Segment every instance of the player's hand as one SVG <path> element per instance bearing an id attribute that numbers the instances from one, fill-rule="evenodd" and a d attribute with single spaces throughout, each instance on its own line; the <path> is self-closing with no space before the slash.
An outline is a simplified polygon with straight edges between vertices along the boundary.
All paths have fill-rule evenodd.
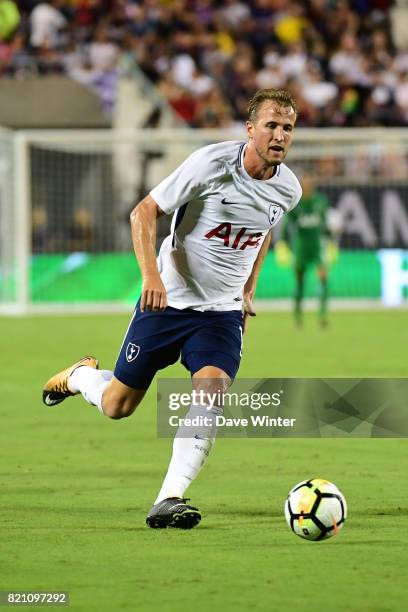
<path id="1" fill-rule="evenodd" d="M 286 241 L 281 240 L 277 241 L 274 247 L 275 254 L 278 265 L 285 267 L 289 266 L 292 262 L 293 256 L 292 258 L 292 253 Z"/>
<path id="2" fill-rule="evenodd" d="M 326 250 L 325 257 L 327 264 L 331 265 L 335 264 L 338 258 L 339 253 L 338 252 L 338 247 L 335 241 L 329 241 L 326 246 Z"/>
<path id="3" fill-rule="evenodd" d="M 146 312 L 153 311 L 155 312 L 162 311 L 168 306 L 166 289 L 159 275 L 156 276 L 146 277 L 143 282 L 140 303 L 140 312 Z"/>
<path id="4" fill-rule="evenodd" d="M 248 325 L 248 317 L 256 316 L 256 313 L 254 309 L 253 302 L 254 293 L 252 292 L 244 293 L 243 300 L 243 333 L 245 333 L 247 329 Z"/>

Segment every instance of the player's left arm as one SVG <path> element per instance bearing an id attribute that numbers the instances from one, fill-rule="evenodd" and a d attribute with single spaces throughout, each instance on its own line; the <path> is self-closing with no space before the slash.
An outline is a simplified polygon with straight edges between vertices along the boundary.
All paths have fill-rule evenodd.
<path id="1" fill-rule="evenodd" d="M 267 252 L 271 241 L 271 232 L 265 237 L 265 238 L 255 261 L 250 275 L 244 286 L 243 303 L 244 318 L 243 323 L 243 331 L 245 332 L 248 316 L 257 316 L 253 305 L 253 301 L 255 294 L 257 281 Z"/>
<path id="2" fill-rule="evenodd" d="M 338 261 L 339 251 L 338 245 L 343 225 L 341 215 L 336 208 L 330 208 L 330 203 L 326 196 L 319 194 L 321 196 L 322 216 L 322 236 L 324 239 L 324 257 L 325 261 L 329 266 L 334 264 Z"/>

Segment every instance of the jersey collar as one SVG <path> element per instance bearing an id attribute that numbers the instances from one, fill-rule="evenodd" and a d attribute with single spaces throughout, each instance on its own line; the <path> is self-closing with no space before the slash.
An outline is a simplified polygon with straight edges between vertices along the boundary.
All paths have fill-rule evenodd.
<path id="1" fill-rule="evenodd" d="M 250 176 L 246 170 L 244 164 L 244 160 L 245 150 L 247 146 L 247 143 L 241 143 L 238 153 L 238 168 L 241 168 L 243 174 L 247 179 L 267 184 L 273 182 L 279 177 L 281 169 L 281 165 L 279 164 L 275 173 L 271 178 L 266 180 L 256 179 Z"/>

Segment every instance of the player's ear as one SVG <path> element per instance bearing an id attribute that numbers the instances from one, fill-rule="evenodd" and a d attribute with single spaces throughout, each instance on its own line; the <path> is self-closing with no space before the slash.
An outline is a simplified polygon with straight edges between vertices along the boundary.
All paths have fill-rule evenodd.
<path id="1" fill-rule="evenodd" d="M 247 119 L 245 126 L 246 124 L 246 128 L 249 139 L 253 137 L 254 126 L 252 121 L 248 120 Z"/>

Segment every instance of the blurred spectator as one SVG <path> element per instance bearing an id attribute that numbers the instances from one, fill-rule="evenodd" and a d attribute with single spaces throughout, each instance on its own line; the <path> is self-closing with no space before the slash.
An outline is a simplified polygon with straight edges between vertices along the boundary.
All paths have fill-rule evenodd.
<path id="1" fill-rule="evenodd" d="M 408 125 L 407 79 L 408 67 L 408 49 L 404 24 L 408 22 L 408 0 L 189 0 L 39 0 L 19 0 L 21 23 L 16 32 L 11 31 L 4 39 L 1 6 L 15 6 L 11 0 L 0 0 L 0 74 L 30 75 L 62 72 L 92 88 L 99 96 L 106 112 L 110 112 L 114 106 L 120 67 L 136 63 L 150 81 L 158 87 L 181 118 L 190 126 L 228 126 L 245 119 L 247 99 L 260 87 L 288 88 L 297 97 L 299 109 L 298 125 L 323 126 Z"/>
<path id="2" fill-rule="evenodd" d="M 397 105 L 401 112 L 404 121 L 408 124 L 408 71 L 407 71 L 400 74 L 399 82 L 397 84 L 395 94 Z"/>
<path id="3" fill-rule="evenodd" d="M 95 250 L 95 240 L 92 217 L 90 211 L 85 208 L 79 208 L 74 211 L 73 216 L 72 223 L 69 229 L 67 240 L 68 242 L 67 247 L 68 251 L 75 252 L 87 252 Z"/>
<path id="4" fill-rule="evenodd" d="M 282 71 L 287 78 L 298 78 L 300 80 L 306 68 L 307 60 L 307 54 L 304 41 L 297 41 L 288 46 L 286 52 L 280 57 L 279 62 Z"/>
<path id="5" fill-rule="evenodd" d="M 50 243 L 53 239 L 54 233 L 50 230 L 47 211 L 44 207 L 37 207 L 32 210 L 31 220 L 32 218 L 32 248 L 34 253 L 45 253 L 51 251 L 54 245 Z"/>
<path id="6" fill-rule="evenodd" d="M 62 59 L 62 64 L 65 72 L 70 76 L 74 78 L 75 71 L 80 70 L 84 66 L 86 59 L 86 55 L 83 46 L 76 44 L 74 40 L 70 40 L 64 50 L 64 53 Z"/>
<path id="7" fill-rule="evenodd" d="M 317 62 L 311 62 L 308 68 L 305 82 L 302 89 L 303 99 L 310 103 L 313 107 L 322 108 L 335 99 L 338 93 L 338 88 L 335 83 L 326 81 L 325 80 L 319 65 Z"/>
<path id="8" fill-rule="evenodd" d="M 331 58 L 329 64 L 330 69 L 334 76 L 334 78 L 343 77 L 342 82 L 353 83 L 359 83 L 361 78 L 365 78 L 363 67 L 363 58 L 357 37 L 350 32 L 346 32 L 341 36 L 338 48 Z"/>
<path id="9" fill-rule="evenodd" d="M 305 3 L 288 1 L 282 11 L 279 11 L 275 21 L 275 32 L 280 42 L 287 45 L 299 42 L 302 40 L 303 33 L 308 24 L 305 14 Z"/>
<path id="10" fill-rule="evenodd" d="M 286 79 L 278 62 L 274 65 L 267 66 L 257 72 L 257 85 L 260 89 L 263 88 L 272 88 L 279 89 L 284 87 L 286 83 Z"/>
<path id="11" fill-rule="evenodd" d="M 248 4 L 240 1 L 241 0 L 224 0 L 223 5 L 220 9 L 220 14 L 223 19 L 228 26 L 235 30 L 239 29 L 239 27 L 243 20 L 249 18 L 251 13 Z"/>
<path id="12" fill-rule="evenodd" d="M 195 109 L 194 122 L 194 127 L 203 128 L 227 127 L 230 125 L 231 109 L 216 87 L 215 86 L 200 97 Z"/>
<path id="13" fill-rule="evenodd" d="M 38 73 L 38 64 L 34 57 L 30 54 L 27 36 L 22 32 L 17 32 L 13 37 L 11 41 L 7 44 L 0 45 L 0 74 L 5 74 L 9 76 L 14 76 L 21 78 Z"/>
<path id="14" fill-rule="evenodd" d="M 9 39 L 16 29 L 20 21 L 20 14 L 16 4 L 11 0 L 0 0 L 0 43 Z"/>
<path id="15" fill-rule="evenodd" d="M 89 46 L 89 61 L 92 68 L 102 72 L 106 72 L 115 68 L 117 64 L 119 56 L 119 50 L 116 44 L 109 40 L 108 32 L 106 27 L 101 26 L 95 31 L 93 39 Z"/>
<path id="16" fill-rule="evenodd" d="M 30 16 L 31 35 L 30 42 L 34 48 L 44 47 L 48 49 L 53 49 L 57 47 L 59 43 L 59 33 L 65 26 L 67 22 L 63 14 L 59 9 L 63 6 L 64 0 L 50 0 L 47 2 L 42 2 L 36 5 Z"/>
<path id="17" fill-rule="evenodd" d="M 162 94 L 166 97 L 174 111 L 188 124 L 193 125 L 196 111 L 196 101 L 190 92 L 179 85 L 173 80 L 170 74 L 166 74 L 160 81 L 158 87 Z"/>
<path id="18" fill-rule="evenodd" d="M 193 78 L 193 76 L 196 70 L 196 65 L 194 59 L 187 53 L 179 53 L 172 59 L 171 64 L 171 68 L 172 78 L 174 79 L 175 83 L 182 87 L 188 88 Z"/>
<path id="19" fill-rule="evenodd" d="M 365 105 L 365 114 L 369 125 L 377 126 L 382 125 L 393 125 L 398 117 L 399 111 L 395 104 L 393 89 L 387 84 L 387 80 L 381 67 L 379 65 L 371 70 L 369 75 L 371 79 L 370 86 L 370 91 L 367 97 Z"/>

